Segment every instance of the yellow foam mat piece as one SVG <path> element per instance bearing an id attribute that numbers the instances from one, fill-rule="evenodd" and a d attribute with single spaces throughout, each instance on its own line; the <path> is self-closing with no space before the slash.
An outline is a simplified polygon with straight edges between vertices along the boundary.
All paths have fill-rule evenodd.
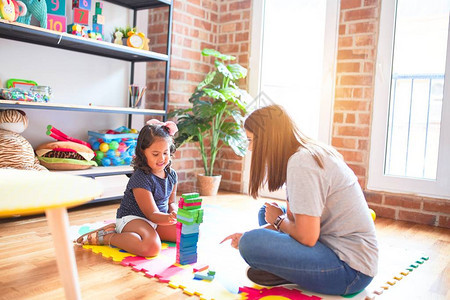
<path id="1" fill-rule="evenodd" d="M 132 254 L 131 254 L 120 249 L 115 247 L 93 245 L 83 245 L 82 247 L 85 249 L 92 251 L 93 253 L 100 254 L 104 257 L 110 259 L 111 259 L 115 262 L 120 262 L 126 257 L 133 256 L 137 256 Z"/>

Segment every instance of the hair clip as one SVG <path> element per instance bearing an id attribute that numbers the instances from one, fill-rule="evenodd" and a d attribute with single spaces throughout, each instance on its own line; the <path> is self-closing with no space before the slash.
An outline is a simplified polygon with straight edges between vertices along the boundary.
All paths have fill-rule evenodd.
<path id="1" fill-rule="evenodd" d="M 151 125 L 158 125 L 163 126 L 167 128 L 170 136 L 174 136 L 178 130 L 178 129 L 177 125 L 173 122 L 172 121 L 162 122 L 156 119 L 152 119 L 148 121 L 147 120 L 146 124 Z"/>

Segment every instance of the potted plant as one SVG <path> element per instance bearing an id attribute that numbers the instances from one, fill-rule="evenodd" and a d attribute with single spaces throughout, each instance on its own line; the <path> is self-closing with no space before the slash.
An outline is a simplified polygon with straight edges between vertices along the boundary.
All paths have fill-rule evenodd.
<path id="1" fill-rule="evenodd" d="M 204 173 L 198 175 L 198 186 L 202 195 L 216 195 L 220 184 L 221 176 L 214 173 L 214 166 L 219 150 L 225 145 L 231 147 L 235 154 L 241 156 L 245 154 L 247 141 L 243 126 L 243 117 L 246 113 L 245 104 L 245 99 L 248 94 L 237 86 L 237 81 L 247 76 L 247 69 L 238 64 L 227 64 L 226 62 L 236 60 L 233 56 L 222 54 L 214 49 L 203 49 L 202 55 L 215 57 L 215 68 L 205 76 L 204 80 L 199 83 L 189 100 L 193 107 L 186 109 L 178 109 L 169 113 L 169 117 L 177 117 L 179 130 L 175 140 L 177 147 L 189 142 L 197 143 L 202 158 Z M 212 186 L 210 190 L 206 190 L 208 186 Z"/>
<path id="2" fill-rule="evenodd" d="M 127 26 L 125 27 L 115 27 L 113 31 L 113 33 L 112 40 L 114 41 L 117 37 L 116 33 L 119 32 L 121 33 L 122 44 L 126 46 L 127 46 L 127 40 L 129 36 L 136 33 L 137 29 L 136 27 Z"/>

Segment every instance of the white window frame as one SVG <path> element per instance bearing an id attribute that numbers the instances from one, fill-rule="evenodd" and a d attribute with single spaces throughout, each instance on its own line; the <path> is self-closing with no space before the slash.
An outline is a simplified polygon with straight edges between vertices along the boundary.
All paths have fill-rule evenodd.
<path id="1" fill-rule="evenodd" d="M 395 26 L 396 8 L 397 1 L 393 0 L 382 1 L 376 68 L 374 98 L 369 165 L 367 188 L 370 190 L 391 192 L 447 199 L 450 199 L 450 82 L 450 35 L 447 42 L 447 55 L 445 72 L 447 76 L 444 80 L 444 89 L 442 109 L 437 175 L 437 180 L 409 178 L 384 174 L 385 160 L 388 126 L 390 90 L 392 69 L 393 43 Z"/>
<path id="2" fill-rule="evenodd" d="M 323 58 L 323 75 L 322 82 L 324 87 L 322 90 L 319 117 L 321 121 L 319 125 L 318 134 L 318 139 L 322 142 L 330 144 L 331 140 L 333 113 L 333 106 L 335 86 L 335 78 L 339 16 L 339 0 L 327 0 L 326 15 L 327 25 L 326 23 L 324 43 L 325 42 Z M 265 0 L 252 2 L 252 21 L 251 40 L 249 70 L 249 93 L 254 99 L 260 94 L 261 86 L 261 67 L 263 51 L 262 47 L 263 43 L 264 21 L 264 6 Z M 242 192 L 247 194 L 250 174 L 250 170 L 251 152 L 248 152 L 244 159 L 243 188 Z M 286 192 L 284 188 L 274 192 L 270 192 L 266 189 L 260 191 L 261 196 L 283 199 L 286 199 Z M 281 0 L 280 5 L 283 5 Z"/>

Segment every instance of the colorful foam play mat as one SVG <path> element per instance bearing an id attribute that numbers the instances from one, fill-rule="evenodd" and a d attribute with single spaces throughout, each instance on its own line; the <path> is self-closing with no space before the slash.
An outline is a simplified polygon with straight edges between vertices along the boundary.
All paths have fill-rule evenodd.
<path id="1" fill-rule="evenodd" d="M 218 205 L 203 205 L 204 212 L 203 223 L 199 226 L 198 251 L 198 258 L 196 263 L 182 265 L 177 263 L 177 244 L 163 242 L 162 252 L 157 257 L 141 257 L 130 254 L 125 251 L 115 247 L 85 245 L 81 246 L 87 251 L 92 251 L 92 255 L 100 255 L 105 258 L 137 272 L 143 272 L 146 277 L 155 278 L 161 283 L 176 289 L 182 289 L 184 293 L 202 299 L 254 299 L 275 300 L 298 299 L 343 299 L 347 298 L 360 299 L 374 299 L 381 295 L 387 297 L 391 289 L 395 289 L 397 283 L 414 275 L 429 258 L 425 254 L 405 249 L 394 249 L 388 245 L 380 245 L 380 266 L 379 273 L 365 290 L 357 294 L 348 296 L 333 296 L 314 293 L 302 289 L 296 285 L 285 285 L 271 288 L 259 286 L 251 282 L 246 276 L 247 264 L 240 256 L 238 251 L 230 246 L 229 243 L 220 244 L 221 240 L 231 233 L 249 229 L 234 224 L 229 219 L 238 220 L 247 218 L 239 212 L 218 206 Z M 71 226 L 71 237 L 73 241 L 80 235 L 101 227 L 113 221 L 107 221 L 87 224 L 80 226 Z"/>

